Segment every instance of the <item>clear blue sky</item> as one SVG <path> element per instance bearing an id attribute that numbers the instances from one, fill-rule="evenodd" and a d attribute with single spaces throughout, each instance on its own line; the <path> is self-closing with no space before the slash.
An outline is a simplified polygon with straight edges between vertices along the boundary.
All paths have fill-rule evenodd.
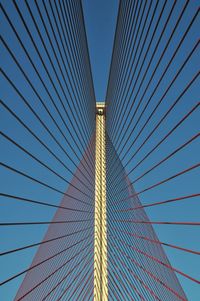
<path id="1" fill-rule="evenodd" d="M 85 20 L 88 39 L 89 48 L 93 74 L 93 78 L 95 87 L 97 101 L 105 101 L 105 96 L 106 90 L 111 57 L 113 44 L 116 21 L 118 6 L 118 0 L 111 0 L 107 1 L 93 0 L 95 1 L 87 0 L 83 0 L 83 6 L 85 14 Z"/>

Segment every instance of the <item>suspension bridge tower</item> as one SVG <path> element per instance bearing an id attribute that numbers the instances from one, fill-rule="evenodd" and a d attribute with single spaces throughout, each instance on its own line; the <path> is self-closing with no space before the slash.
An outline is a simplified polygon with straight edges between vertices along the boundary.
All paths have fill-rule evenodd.
<path id="1" fill-rule="evenodd" d="M 94 244 L 94 301 L 108 301 L 108 285 L 107 258 L 107 237 L 106 204 L 106 134 L 105 132 L 106 114 L 105 102 L 98 102 L 96 108 L 96 134 L 95 157 L 95 215 Z"/>

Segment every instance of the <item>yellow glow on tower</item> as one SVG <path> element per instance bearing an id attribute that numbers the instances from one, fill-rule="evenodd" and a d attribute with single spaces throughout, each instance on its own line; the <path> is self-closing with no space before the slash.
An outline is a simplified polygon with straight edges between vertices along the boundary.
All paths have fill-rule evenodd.
<path id="1" fill-rule="evenodd" d="M 96 107 L 96 136 L 95 159 L 95 219 L 94 252 L 94 301 L 108 301 L 108 283 L 107 260 L 107 241 L 106 202 L 106 146 L 105 123 L 105 103 L 98 103 Z"/>

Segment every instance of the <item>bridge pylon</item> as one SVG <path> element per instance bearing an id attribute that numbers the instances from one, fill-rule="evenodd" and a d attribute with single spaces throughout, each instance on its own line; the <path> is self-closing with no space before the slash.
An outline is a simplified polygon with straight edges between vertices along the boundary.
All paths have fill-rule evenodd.
<path id="1" fill-rule="evenodd" d="M 107 216 L 106 209 L 106 141 L 105 124 L 106 120 L 105 103 L 97 103 L 96 110 L 96 134 L 95 157 L 95 215 L 94 242 L 94 301 L 108 301 L 108 282 L 107 259 L 107 223 L 106 216 Z"/>

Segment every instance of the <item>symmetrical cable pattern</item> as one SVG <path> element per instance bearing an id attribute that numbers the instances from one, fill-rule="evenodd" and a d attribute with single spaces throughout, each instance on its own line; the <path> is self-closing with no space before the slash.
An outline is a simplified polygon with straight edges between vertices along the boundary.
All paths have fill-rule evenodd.
<path id="1" fill-rule="evenodd" d="M 200 165 L 197 149 L 199 141 L 199 100 L 198 96 L 199 72 L 198 63 L 199 39 L 197 35 L 199 11 L 197 1 L 142 1 L 120 1 L 105 103 L 96 103 L 81 0 L 58 1 L 54 0 L 1 1 L 1 53 L 2 57 L 1 78 L 1 127 L 0 131 L 1 157 L 0 230 L 3 238 L 0 253 L 1 277 L 0 281 L 3 300 L 48 301 L 81 300 L 188 301 L 192 289 L 192 296 L 199 296 L 198 261 L 200 253 L 198 242 L 200 225 L 199 216 L 199 188 L 197 179 Z"/>

